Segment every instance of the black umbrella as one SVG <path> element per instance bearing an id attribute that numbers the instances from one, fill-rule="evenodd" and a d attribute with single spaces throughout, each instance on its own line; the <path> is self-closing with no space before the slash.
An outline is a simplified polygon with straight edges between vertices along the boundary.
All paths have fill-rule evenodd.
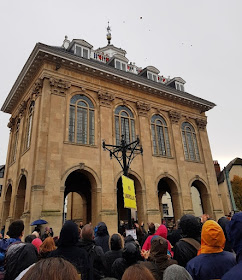
<path id="1" fill-rule="evenodd" d="M 47 224 L 48 222 L 44 220 L 40 219 L 39 220 L 35 220 L 35 221 L 31 223 L 31 226 L 38 225 Z"/>

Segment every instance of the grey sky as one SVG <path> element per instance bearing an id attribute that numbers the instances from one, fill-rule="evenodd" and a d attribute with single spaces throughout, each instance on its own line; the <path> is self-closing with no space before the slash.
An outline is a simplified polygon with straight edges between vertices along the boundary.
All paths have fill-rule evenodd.
<path id="1" fill-rule="evenodd" d="M 159 0 L 155 1 L 134 0 L 110 1 L 50 0 L 13 0 L 0 2 L 0 24 L 1 28 L 0 43 L 0 75 L 1 79 L 0 96 L 0 105 L 1 107 L 15 81 L 36 43 L 40 42 L 50 45 L 61 45 L 66 34 L 69 39 L 80 38 L 86 40 L 96 48 L 107 45 L 106 30 L 107 22 L 110 21 L 112 32 L 112 44 L 127 51 L 127 58 L 141 67 L 152 65 L 159 69 L 164 76 L 180 76 L 186 81 L 185 90 L 192 94 L 213 102 L 218 105 L 207 113 L 208 119 L 207 127 L 213 158 L 218 160 L 222 168 L 236 157 L 242 157 L 241 140 L 242 136 L 241 111 L 242 100 L 241 93 L 242 37 L 242 1 L 227 1 L 223 0 L 213 1 L 176 0 L 170 1 Z M 6 159 L 9 133 L 7 126 L 10 115 L 0 112 L 0 164 L 4 164 Z"/>

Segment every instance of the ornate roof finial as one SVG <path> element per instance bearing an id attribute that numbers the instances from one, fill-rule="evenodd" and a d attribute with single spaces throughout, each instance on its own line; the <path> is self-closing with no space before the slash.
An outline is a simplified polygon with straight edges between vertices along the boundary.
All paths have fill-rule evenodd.
<path id="1" fill-rule="evenodd" d="M 109 21 L 108 20 L 107 34 L 106 36 L 108 41 L 108 45 L 110 45 L 111 40 L 112 36 L 111 38 L 111 31 L 110 33 L 111 29 L 109 25 Z"/>

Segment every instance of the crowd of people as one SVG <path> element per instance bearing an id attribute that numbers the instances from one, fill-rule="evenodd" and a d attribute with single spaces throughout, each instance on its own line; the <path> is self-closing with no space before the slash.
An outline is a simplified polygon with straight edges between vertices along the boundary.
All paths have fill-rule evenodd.
<path id="1" fill-rule="evenodd" d="M 100 222 L 95 228 L 90 224 L 83 225 L 82 222 L 78 225 L 72 221 L 65 222 L 58 236 L 54 237 L 53 229 L 46 227 L 42 236 L 38 227 L 22 241 L 24 234 L 24 224 L 22 220 L 18 220 L 11 223 L 5 237 L 0 240 L 0 279 L 11 280 L 38 280 L 42 279 L 51 280 L 81 279 L 86 280 L 113 279 L 124 280 L 137 279 L 157 280 L 161 279 L 168 280 L 207 280 L 211 279 L 234 280 L 242 279 L 242 212 L 234 214 L 232 218 L 222 217 L 217 221 L 211 220 L 207 214 L 200 218 L 188 214 L 181 217 L 173 229 L 164 224 L 149 223 L 146 231 L 143 222 L 140 226 L 136 221 L 132 225 L 136 236 L 126 235 L 123 222 L 119 225 L 119 233 L 109 235 L 108 228 L 104 222 Z"/>

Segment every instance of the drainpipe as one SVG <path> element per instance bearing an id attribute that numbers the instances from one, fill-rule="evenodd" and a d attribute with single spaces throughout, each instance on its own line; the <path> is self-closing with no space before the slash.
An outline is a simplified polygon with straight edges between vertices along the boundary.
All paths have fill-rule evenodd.
<path id="1" fill-rule="evenodd" d="M 227 184 L 230 197 L 231 204 L 232 208 L 232 211 L 235 213 L 237 210 L 233 194 L 231 183 L 229 177 L 229 173 L 226 167 L 224 167 L 224 173 Z"/>

